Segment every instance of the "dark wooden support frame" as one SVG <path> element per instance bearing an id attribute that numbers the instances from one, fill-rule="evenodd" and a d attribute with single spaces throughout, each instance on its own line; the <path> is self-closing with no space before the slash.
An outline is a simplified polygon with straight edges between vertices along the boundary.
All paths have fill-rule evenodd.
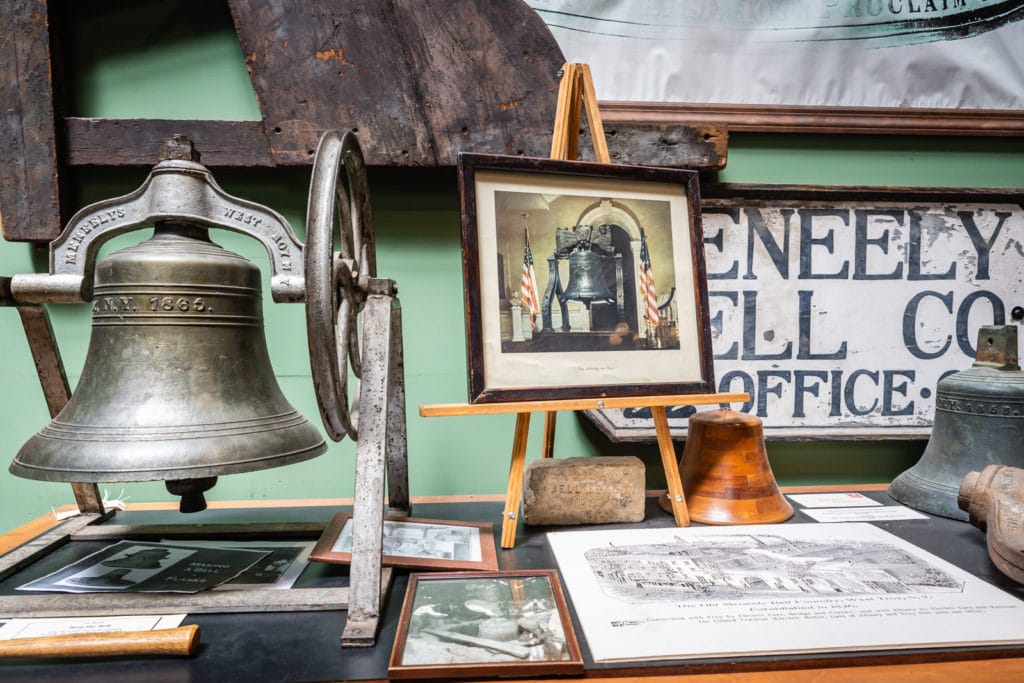
<path id="1" fill-rule="evenodd" d="M 321 130 L 359 128 L 369 166 L 453 166 L 460 150 L 533 156 L 546 156 L 559 69 L 565 60 L 542 20 L 523 2 L 506 3 L 388 0 L 369 0 L 347 9 L 316 2 L 281 0 L 279 11 L 290 21 L 278 22 L 266 4 L 252 0 L 228 0 L 261 110 L 261 121 L 103 119 L 66 116 L 60 47 L 62 27 L 56 0 L 12 0 L 0 4 L 0 51 L 17 57 L 0 63 L 0 158 L 6 165 L 0 184 L 0 226 L 6 240 L 44 242 L 55 239 L 63 224 L 60 173 L 70 167 L 148 167 L 160 144 L 174 134 L 185 134 L 195 142 L 206 166 L 243 168 L 308 167 Z M 613 161 L 717 171 L 726 165 L 727 131 L 720 125 L 645 122 L 620 124 L 606 133 Z M 326 45 L 312 60 L 294 37 L 321 30 L 344 12 L 364 13 L 376 32 L 352 28 L 352 34 L 315 36 Z M 442 43 L 446 38 L 457 54 L 447 63 L 442 49 L 421 46 L 418 37 L 435 34 Z M 487 86 L 475 97 L 467 97 L 461 83 L 474 79 Z M 342 80 L 367 93 L 366 101 L 354 101 Z M 358 69 L 346 54 L 355 51 L 369 68 Z M 473 55 L 486 43 L 489 56 L 487 65 Z M 388 88 L 381 86 L 380 73 L 392 74 Z M 293 110 L 308 99 L 308 115 Z M 391 14 L 402 14 L 407 20 L 396 25 Z M 311 95 L 292 86 L 302 82 Z M 337 69 L 348 70 L 339 81 Z"/>

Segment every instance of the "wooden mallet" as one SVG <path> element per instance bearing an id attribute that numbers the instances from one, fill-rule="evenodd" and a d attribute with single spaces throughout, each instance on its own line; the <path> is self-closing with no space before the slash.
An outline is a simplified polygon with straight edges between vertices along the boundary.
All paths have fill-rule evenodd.
<path id="1" fill-rule="evenodd" d="M 149 655 L 180 656 L 192 656 L 199 650 L 199 625 L 187 625 L 171 629 L 77 634 L 16 639 L 0 641 L 0 658 L 48 658 L 103 657 Z"/>

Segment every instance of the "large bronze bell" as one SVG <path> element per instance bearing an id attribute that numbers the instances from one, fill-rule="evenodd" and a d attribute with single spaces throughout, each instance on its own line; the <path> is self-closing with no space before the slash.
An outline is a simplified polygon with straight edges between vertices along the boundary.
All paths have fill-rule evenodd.
<path id="1" fill-rule="evenodd" d="M 969 515 L 958 508 L 957 497 L 962 480 L 970 472 L 983 470 L 987 465 L 998 464 L 1024 468 L 1024 376 L 1018 362 L 1018 327 L 1013 325 L 983 327 L 979 330 L 976 361 L 971 368 L 940 380 L 937 387 L 934 426 L 926 449 L 918 463 L 898 476 L 889 487 L 889 496 L 911 507 L 945 517 L 967 520 Z"/>
<path id="2" fill-rule="evenodd" d="M 159 225 L 150 241 L 118 251 L 98 263 L 94 290 L 92 335 L 80 383 L 63 411 L 21 448 L 9 470 L 19 476 L 50 481 L 85 482 L 169 480 L 169 489 L 178 494 L 207 489 L 217 475 L 257 470 L 307 459 L 323 453 L 327 447 L 318 430 L 291 406 L 280 391 L 272 370 L 263 333 L 260 273 L 256 265 L 210 242 L 205 229 L 180 225 Z"/>
<path id="3" fill-rule="evenodd" d="M 263 331 L 260 271 L 253 263 L 212 243 L 198 211 L 237 204 L 214 185 L 207 169 L 192 161 L 171 159 L 156 166 L 143 191 L 83 208 L 56 242 L 54 264 L 84 271 L 83 298 L 91 291 L 93 314 L 92 337 L 78 386 L 61 412 L 21 448 L 9 469 L 15 475 L 33 479 L 64 482 L 111 482 L 165 480 L 170 493 L 182 496 L 181 511 L 205 509 L 204 491 L 215 485 L 217 475 L 254 471 L 305 460 L 325 452 L 326 444 L 318 429 L 291 406 L 280 390 L 271 367 Z M 124 232 L 140 221 L 132 217 L 145 211 L 176 218 L 155 221 L 152 239 L 114 253 L 95 264 L 95 276 L 85 267 L 103 222 L 125 222 Z M 250 202 L 210 212 L 267 224 L 275 220 L 270 210 Z M 291 234 L 274 229 L 285 255 L 291 250 Z M 48 284 L 53 278 L 24 276 L 24 282 Z"/>
<path id="4" fill-rule="evenodd" d="M 564 294 L 564 299 L 584 302 L 587 306 L 594 301 L 615 301 L 615 295 L 608 287 L 605 274 L 605 266 L 610 259 L 592 251 L 575 251 L 568 257 L 569 267 L 569 281 Z"/>

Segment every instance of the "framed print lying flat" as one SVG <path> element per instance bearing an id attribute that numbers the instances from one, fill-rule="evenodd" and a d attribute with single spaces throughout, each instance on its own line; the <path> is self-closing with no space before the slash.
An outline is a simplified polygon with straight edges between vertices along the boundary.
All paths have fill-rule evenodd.
<path id="1" fill-rule="evenodd" d="M 383 566 L 432 569 L 492 571 L 498 569 L 492 524 L 476 523 L 400 517 L 385 517 L 383 524 Z M 350 564 L 353 528 L 351 513 L 336 513 L 325 529 L 310 555 L 311 560 L 332 563 Z"/>
<path id="2" fill-rule="evenodd" d="M 868 523 L 820 523 L 721 527 L 659 528 L 631 530 L 627 539 L 620 531 L 598 530 L 546 534 L 595 662 L 663 660 L 718 657 L 730 659 L 763 655 L 1016 645 L 1024 644 L 1024 601 L 1013 595 L 880 528 Z"/>
<path id="3" fill-rule="evenodd" d="M 470 397 L 472 403 L 672 393 L 706 393 L 714 390 L 697 173 L 683 170 L 502 156 L 465 154 L 459 156 Z"/>
<path id="4" fill-rule="evenodd" d="M 388 669 L 389 678 L 439 678 L 568 675 L 583 673 L 583 664 L 556 571 L 549 569 L 490 573 L 411 574 Z"/>

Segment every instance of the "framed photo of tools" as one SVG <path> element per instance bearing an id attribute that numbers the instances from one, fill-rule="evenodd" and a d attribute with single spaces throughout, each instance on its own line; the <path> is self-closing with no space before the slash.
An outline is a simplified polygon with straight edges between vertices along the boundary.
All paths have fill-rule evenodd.
<path id="1" fill-rule="evenodd" d="M 459 159 L 468 350 L 470 402 L 477 403 L 605 396 L 638 396 L 653 393 L 706 393 L 714 389 L 697 173 L 682 170 L 502 156 L 462 154 Z"/>
<path id="2" fill-rule="evenodd" d="M 416 518 L 386 517 L 383 523 L 383 566 L 430 569 L 493 571 L 497 569 L 497 559 L 494 542 L 493 527 L 490 523 L 477 523 Z M 329 563 L 350 564 L 354 526 L 351 513 L 337 513 L 328 524 L 310 555 L 311 560 Z"/>
<path id="3" fill-rule="evenodd" d="M 555 569 L 543 569 L 492 573 L 411 574 L 388 669 L 389 679 L 570 675 L 583 673 L 583 662 Z"/>

